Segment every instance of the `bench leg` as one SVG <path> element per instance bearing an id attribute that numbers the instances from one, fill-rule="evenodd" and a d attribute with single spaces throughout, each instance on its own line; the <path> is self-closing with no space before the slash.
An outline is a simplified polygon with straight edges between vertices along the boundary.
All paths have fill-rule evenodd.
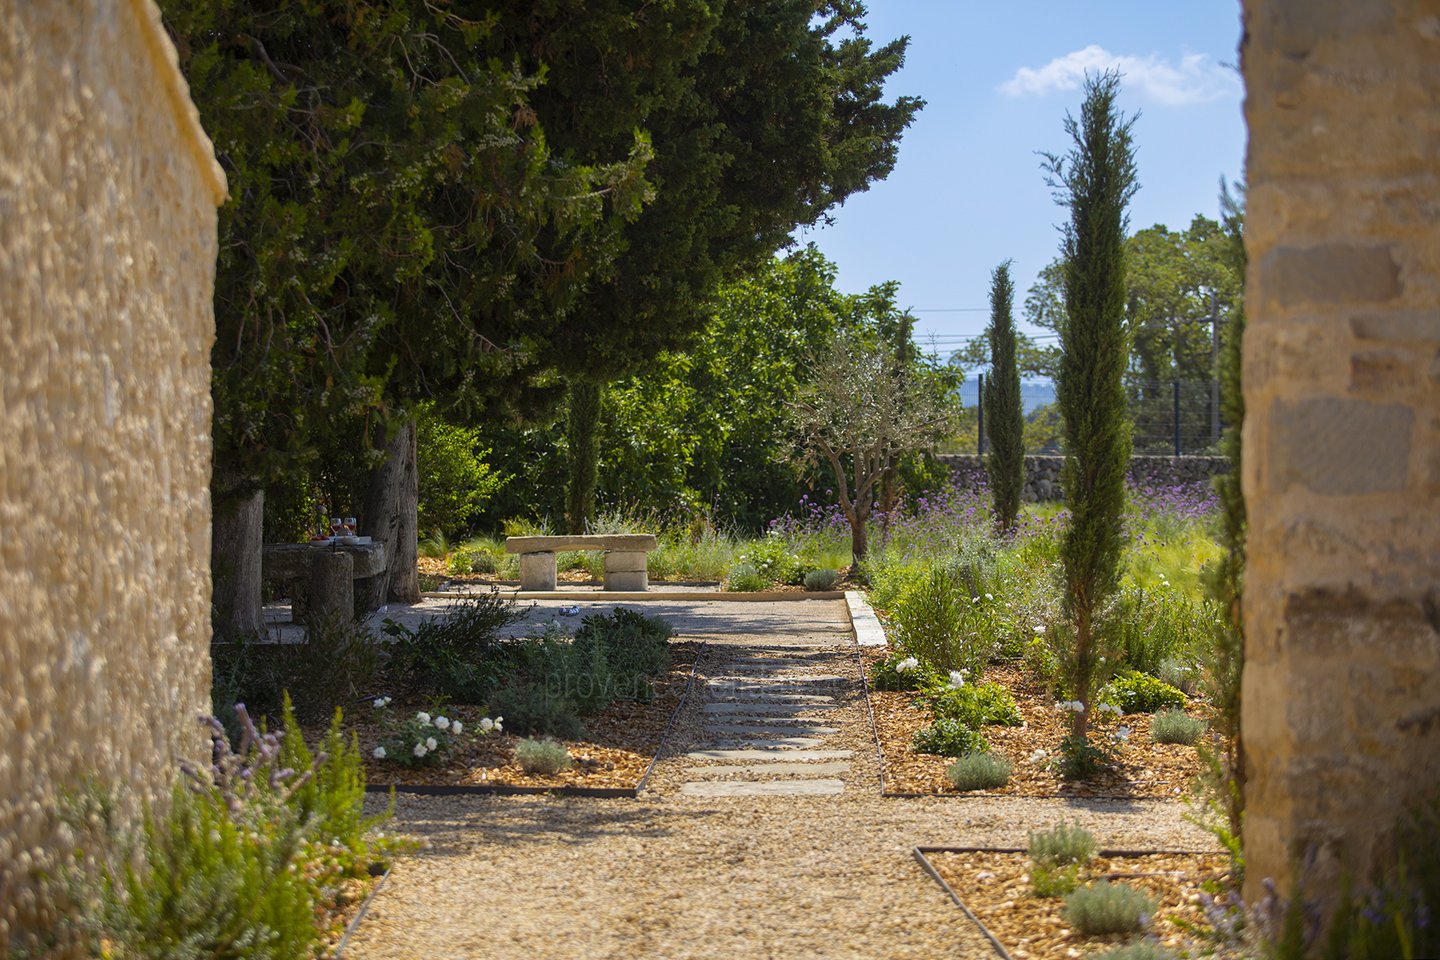
<path id="1" fill-rule="evenodd" d="M 557 578 L 556 554 L 552 552 L 540 552 L 538 553 L 521 553 L 520 558 L 520 590 L 525 591 L 536 591 L 547 592 L 556 590 Z"/>
<path id="2" fill-rule="evenodd" d="M 614 591 L 648 591 L 647 553 L 643 551 L 612 551 L 605 552 L 604 589 Z"/>

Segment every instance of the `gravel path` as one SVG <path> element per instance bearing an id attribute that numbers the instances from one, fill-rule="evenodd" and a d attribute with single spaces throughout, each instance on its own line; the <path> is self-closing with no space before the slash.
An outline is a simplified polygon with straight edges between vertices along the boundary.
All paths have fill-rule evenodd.
<path id="1" fill-rule="evenodd" d="M 1067 801 L 1009 798 L 881 800 L 875 749 L 843 601 L 657 603 L 642 608 L 671 618 L 680 634 L 711 642 L 699 669 L 702 682 L 673 731 L 647 793 L 639 801 L 532 797 L 399 797 L 394 827 L 424 837 L 427 847 L 400 862 L 346 951 L 346 960 L 488 958 L 835 958 L 992 957 L 986 942 L 910 856 L 914 845 L 1025 845 L 1027 830 L 1069 819 L 1092 829 L 1104 847 L 1210 848 L 1209 837 L 1183 820 L 1184 805 L 1162 802 Z M 823 782 L 839 785 L 819 796 L 767 795 L 782 786 Z M 738 783 L 743 796 L 709 796 L 695 784 Z M 748 705 L 739 713 L 704 708 L 726 703 Z M 770 728 L 803 728 L 787 738 Z"/>

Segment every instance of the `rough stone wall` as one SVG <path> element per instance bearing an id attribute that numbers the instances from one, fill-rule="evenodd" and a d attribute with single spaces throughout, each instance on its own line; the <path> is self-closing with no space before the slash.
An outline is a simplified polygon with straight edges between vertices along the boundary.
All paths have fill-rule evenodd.
<path id="1" fill-rule="evenodd" d="M 1251 524 L 1245 604 L 1247 643 L 1243 728 L 1250 770 L 1245 831 L 1249 893 L 1257 896 L 1264 877 L 1291 878 L 1292 857 L 1301 857 L 1308 893 L 1325 895 L 1345 868 L 1363 880 L 1386 831 L 1409 799 L 1440 784 L 1440 229 L 1440 9 L 1433 0 L 1246 0 L 1243 59 L 1249 129 L 1248 253 L 1243 486 Z"/>
<path id="2" fill-rule="evenodd" d="M 1205 482 L 1229 470 L 1229 460 L 1223 457 L 1138 455 L 1132 457 L 1128 477 L 1137 486 L 1172 486 Z M 1026 478 L 1023 500 L 1027 502 L 1064 500 L 1059 478 L 1064 456 L 1037 455 L 1024 457 Z M 937 460 L 950 466 L 952 472 L 964 482 L 985 482 L 986 474 L 983 457 L 972 454 L 938 455 Z"/>
<path id="3" fill-rule="evenodd" d="M 33 878 L 53 865 L 61 841 L 52 814 L 58 797 L 88 780 L 108 788 L 133 812 L 141 798 L 168 789 L 177 755 L 204 749 L 194 716 L 208 707 L 210 396 L 216 213 L 226 188 L 151 0 L 0 0 L 0 509 L 0 955 L 15 930 L 49 921 Z"/>

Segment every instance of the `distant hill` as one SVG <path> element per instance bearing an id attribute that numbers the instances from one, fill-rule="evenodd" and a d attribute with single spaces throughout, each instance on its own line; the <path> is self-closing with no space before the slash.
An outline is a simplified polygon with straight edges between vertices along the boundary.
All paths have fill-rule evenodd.
<path id="1" fill-rule="evenodd" d="M 1023 411 L 1028 414 L 1038 407 L 1054 402 L 1055 398 L 1055 388 L 1051 381 L 1040 381 L 1026 382 L 1022 381 L 1021 392 Z M 962 402 L 966 407 L 976 406 L 978 393 L 978 376 L 972 375 L 966 379 L 960 391 Z"/>

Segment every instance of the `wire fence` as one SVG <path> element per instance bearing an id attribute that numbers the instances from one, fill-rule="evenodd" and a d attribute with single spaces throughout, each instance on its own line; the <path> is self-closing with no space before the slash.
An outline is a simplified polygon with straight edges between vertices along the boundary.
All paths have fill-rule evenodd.
<path id="1" fill-rule="evenodd" d="M 1133 453 L 1148 455 L 1218 455 L 1222 435 L 1226 425 L 1221 409 L 1222 401 L 1219 381 L 1211 380 L 1127 381 L 1128 412 L 1132 425 Z M 989 445 L 983 431 L 983 408 L 980 417 L 982 427 L 978 439 L 978 452 L 984 453 Z"/>

